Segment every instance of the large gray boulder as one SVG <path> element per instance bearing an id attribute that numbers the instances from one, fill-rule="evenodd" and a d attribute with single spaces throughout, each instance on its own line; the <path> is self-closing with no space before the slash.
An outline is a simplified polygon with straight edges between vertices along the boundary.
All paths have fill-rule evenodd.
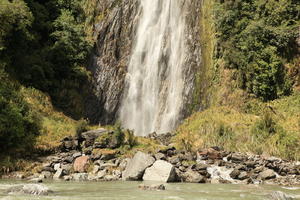
<path id="1" fill-rule="evenodd" d="M 155 161 L 155 159 L 151 156 L 142 152 L 137 152 L 134 156 L 132 160 L 127 164 L 126 168 L 123 172 L 122 175 L 122 179 L 125 180 L 141 180 L 145 171 L 145 169 L 152 165 Z"/>
<path id="2" fill-rule="evenodd" d="M 39 195 L 47 195 L 53 192 L 47 186 L 40 184 L 27 184 L 23 185 L 20 185 L 14 186 L 8 189 L 7 192 L 10 194 L 22 194 Z"/>
<path id="3" fill-rule="evenodd" d="M 174 166 L 168 162 L 161 160 L 157 160 L 151 167 L 147 168 L 143 177 L 143 180 L 146 181 L 151 181 L 168 182 L 174 182 L 176 179 L 176 174 Z"/>

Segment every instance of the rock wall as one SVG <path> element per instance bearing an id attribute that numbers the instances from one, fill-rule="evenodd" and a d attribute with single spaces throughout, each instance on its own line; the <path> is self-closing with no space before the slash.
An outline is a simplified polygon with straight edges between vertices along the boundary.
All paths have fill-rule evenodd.
<path id="1" fill-rule="evenodd" d="M 122 97 L 125 76 L 130 57 L 132 47 L 134 44 L 134 38 L 139 16 L 139 0 L 124 0 L 120 1 L 114 0 L 102 0 L 97 7 L 98 16 L 102 16 L 100 22 L 94 25 L 94 34 L 97 39 L 90 61 L 88 68 L 93 73 L 93 86 L 94 92 L 97 97 L 97 102 L 89 101 L 88 115 L 92 122 L 99 122 L 102 124 L 114 123 L 117 118 L 117 114 Z M 184 105 L 192 104 L 192 98 L 195 80 L 194 74 L 199 69 L 201 61 L 199 14 L 201 5 L 201 1 L 189 0 L 181 0 L 185 11 L 186 21 L 186 42 L 188 51 L 186 56 L 184 72 L 186 85 L 184 97 Z M 182 113 L 181 119 L 190 114 L 191 110 L 185 109 Z"/>

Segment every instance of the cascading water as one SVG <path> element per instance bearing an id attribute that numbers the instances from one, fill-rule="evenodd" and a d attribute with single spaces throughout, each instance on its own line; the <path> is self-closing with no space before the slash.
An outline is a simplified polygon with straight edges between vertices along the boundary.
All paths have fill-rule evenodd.
<path id="1" fill-rule="evenodd" d="M 134 130 L 136 135 L 145 135 L 153 132 L 162 133 L 170 131 L 175 128 L 178 121 L 183 102 L 183 93 L 184 87 L 183 72 L 183 68 L 185 56 L 185 41 L 184 36 L 185 22 L 182 10 L 183 5 L 181 0 L 140 0 L 140 13 L 135 42 L 130 61 L 126 78 L 126 88 L 120 110 L 120 119 L 124 127 Z"/>

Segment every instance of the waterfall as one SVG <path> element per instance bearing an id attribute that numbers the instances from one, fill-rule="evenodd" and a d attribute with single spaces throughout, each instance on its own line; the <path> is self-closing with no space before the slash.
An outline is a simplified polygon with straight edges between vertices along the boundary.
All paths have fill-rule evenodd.
<path id="1" fill-rule="evenodd" d="M 184 84 L 182 67 L 183 68 L 186 49 L 184 39 L 185 20 L 182 11 L 183 4 L 181 0 L 140 0 L 140 10 L 139 21 L 126 78 L 126 87 L 120 110 L 120 120 L 125 128 L 133 129 L 136 135 L 145 135 L 152 132 L 163 133 L 171 131 L 176 127 L 182 109 Z"/>

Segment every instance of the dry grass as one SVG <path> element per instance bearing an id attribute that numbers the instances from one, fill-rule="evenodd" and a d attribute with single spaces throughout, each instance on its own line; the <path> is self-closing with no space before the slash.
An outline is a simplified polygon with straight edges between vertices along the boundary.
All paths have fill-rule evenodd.
<path id="1" fill-rule="evenodd" d="M 35 147 L 42 151 L 51 151 L 56 149 L 59 145 L 61 140 L 65 137 L 70 135 L 74 135 L 76 132 L 76 126 L 77 122 L 74 120 L 68 117 L 61 112 L 56 111 L 54 107 L 52 106 L 51 102 L 50 97 L 35 89 L 31 88 L 23 88 L 21 92 L 22 92 L 25 97 L 27 102 L 29 103 L 31 108 L 37 111 L 40 115 L 42 119 L 42 128 L 40 134 L 37 138 Z"/>
<path id="2" fill-rule="evenodd" d="M 226 106 L 220 106 L 212 107 L 202 112 L 196 113 L 186 120 L 178 129 L 175 141 L 179 148 L 195 151 L 200 148 L 204 148 L 212 146 L 219 146 L 223 147 L 227 150 L 269 155 L 282 157 L 287 159 L 300 160 L 300 94 L 297 93 L 292 96 L 288 97 L 268 103 L 256 102 L 248 102 L 254 104 L 243 111 L 234 107 Z"/>

